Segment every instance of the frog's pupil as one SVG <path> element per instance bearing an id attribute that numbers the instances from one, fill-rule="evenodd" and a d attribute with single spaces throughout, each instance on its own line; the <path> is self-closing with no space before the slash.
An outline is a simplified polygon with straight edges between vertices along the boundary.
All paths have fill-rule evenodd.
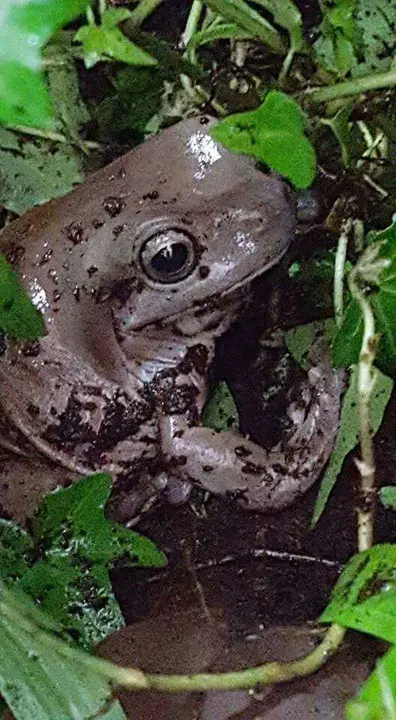
<path id="1" fill-rule="evenodd" d="M 173 243 L 162 248 L 152 259 L 151 263 L 153 270 L 160 275 L 172 275 L 179 272 L 185 265 L 188 259 L 188 250 L 184 244 L 180 243 Z"/>

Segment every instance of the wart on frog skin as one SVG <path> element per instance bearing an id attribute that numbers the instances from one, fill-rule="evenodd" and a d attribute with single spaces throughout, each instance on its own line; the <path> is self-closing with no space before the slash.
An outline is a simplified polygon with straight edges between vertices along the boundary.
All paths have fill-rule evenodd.
<path id="1" fill-rule="evenodd" d="M 337 428 L 340 392 L 339 381 L 324 357 L 306 380 L 304 392 L 308 400 L 282 447 L 270 452 L 232 432 L 214 433 L 198 423 L 207 393 L 208 375 L 217 337 L 226 330 L 247 301 L 250 280 L 279 262 L 293 238 L 294 215 L 288 189 L 278 178 L 262 174 L 251 159 L 233 154 L 220 147 L 207 133 L 211 123 L 195 118 L 169 128 L 92 176 L 69 195 L 36 208 L 4 229 L 0 236 L 0 249 L 19 247 L 17 271 L 43 313 L 48 334 L 40 340 L 38 356 L 33 357 L 10 345 L 0 359 L 0 404 L 3 421 L 1 432 L 4 448 L 16 447 L 15 435 L 34 463 L 35 502 L 41 490 L 37 457 L 42 464 L 42 492 L 48 491 L 49 476 L 59 483 L 60 473 L 47 469 L 46 460 L 66 470 L 64 482 L 94 471 L 110 471 L 131 499 L 129 506 L 138 511 L 140 498 L 167 489 L 175 502 L 187 497 L 191 482 L 215 493 L 233 493 L 245 508 L 268 512 L 291 503 L 316 480 L 331 451 Z M 6 511 L 15 512 L 15 494 L 11 476 L 0 492 L 0 499 Z M 22 484 L 27 475 L 16 460 L 6 469 Z M 52 252 L 42 265 L 36 261 L 49 246 Z M 27 500 L 23 510 L 28 516 L 35 508 Z"/>

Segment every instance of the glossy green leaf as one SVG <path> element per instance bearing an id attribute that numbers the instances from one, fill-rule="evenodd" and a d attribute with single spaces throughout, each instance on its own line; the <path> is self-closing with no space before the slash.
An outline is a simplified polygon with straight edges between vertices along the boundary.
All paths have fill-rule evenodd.
<path id="1" fill-rule="evenodd" d="M 41 315 L 31 302 L 25 291 L 22 287 L 17 276 L 4 258 L 0 254 L 0 328 L 11 340 L 33 340 L 44 334 L 44 323 Z"/>
<path id="2" fill-rule="evenodd" d="M 94 24 L 84 26 L 78 30 L 75 36 L 75 40 L 82 43 L 86 68 L 91 68 L 99 61 L 111 59 L 133 65 L 144 66 L 154 65 L 158 62 L 145 51 L 140 48 L 127 38 L 117 26 L 119 22 L 128 18 L 131 14 L 128 10 L 120 8 L 109 8 L 102 14 L 100 27 Z"/>
<path id="3" fill-rule="evenodd" d="M 256 110 L 229 116 L 214 126 L 211 130 L 213 137 L 234 152 L 250 155 L 263 162 L 287 178 L 298 188 L 306 188 L 312 183 L 316 170 L 316 158 L 314 149 L 304 134 L 304 119 L 299 107 L 290 97 L 278 91 L 270 91 L 261 106 Z"/>
<path id="4" fill-rule="evenodd" d="M 359 429 L 357 385 L 357 366 L 353 366 L 349 386 L 343 398 L 341 410 L 339 428 L 335 445 L 323 476 L 314 508 L 311 524 L 313 526 L 317 523 L 324 509 L 338 477 L 347 454 L 356 446 L 359 440 Z M 373 437 L 380 427 L 386 407 L 392 394 L 393 382 L 389 377 L 378 372 L 370 401 L 370 424 Z"/>
<path id="5" fill-rule="evenodd" d="M 217 431 L 217 432 L 230 430 L 231 429 L 238 430 L 238 413 L 233 398 L 229 389 L 225 382 L 220 382 L 214 390 L 204 408 L 201 420 L 204 425 Z"/>
<path id="6" fill-rule="evenodd" d="M 103 673 L 92 667 L 89 656 L 59 639 L 61 628 L 55 624 L 24 595 L 15 589 L 11 591 L 1 581 L 0 586 L 0 692 L 17 720 L 91 720 L 96 717 L 106 720 L 127 720 L 118 702 L 112 699 L 110 684 Z"/>
<path id="7" fill-rule="evenodd" d="M 49 494 L 42 502 L 32 525 L 33 542 L 38 551 L 35 563 L 27 570 L 21 581 L 22 588 L 35 598 L 39 598 L 41 607 L 48 612 L 67 629 L 72 629 L 77 635 L 81 644 L 87 647 L 102 640 L 111 632 L 123 625 L 123 620 L 111 587 L 109 572 L 116 560 L 121 559 L 124 565 L 157 567 L 165 564 L 165 557 L 150 540 L 104 518 L 104 508 L 110 494 L 112 483 L 109 475 L 97 474 L 82 479 L 68 488 Z"/>
<path id="8" fill-rule="evenodd" d="M 86 6 L 86 0 L 3 0 L 0 11 L 0 122 L 19 125 L 45 126 L 50 124 L 51 116 L 51 107 L 41 71 L 41 50 L 53 33 L 82 12 Z"/>
<path id="9" fill-rule="evenodd" d="M 346 720 L 393 720 L 396 716 L 396 647 L 392 647 L 384 656 L 377 661 L 376 668 L 354 698 L 347 703 L 345 710 L 345 714 Z"/>
<path id="10" fill-rule="evenodd" d="M 332 592 L 329 604 L 319 618 L 321 622 L 329 622 L 370 634 L 389 642 L 396 643 L 396 544 L 378 544 L 368 550 L 358 554 L 351 559 L 341 574 Z"/>

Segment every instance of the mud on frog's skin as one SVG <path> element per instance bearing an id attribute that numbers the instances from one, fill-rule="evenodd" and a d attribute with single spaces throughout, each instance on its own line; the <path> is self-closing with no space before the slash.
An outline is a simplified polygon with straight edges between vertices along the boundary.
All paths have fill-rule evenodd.
<path id="1" fill-rule="evenodd" d="M 276 178 L 263 175 L 250 159 L 228 153 L 209 136 L 207 119 L 190 119 L 165 131 L 97 173 L 68 195 L 33 210 L 6 228 L 0 236 L 0 249 L 14 266 L 38 309 L 44 314 L 47 333 L 38 343 L 7 346 L 0 362 L 1 443 L 6 452 L 0 496 L 5 511 L 21 519 L 30 513 L 41 494 L 59 483 L 96 470 L 106 470 L 131 490 L 130 498 L 153 494 L 155 489 L 180 488 L 194 482 L 214 493 L 236 492 L 242 505 L 257 510 L 274 510 L 288 505 L 315 481 L 331 450 L 337 425 L 339 393 L 338 380 L 325 362 L 310 371 L 305 388 L 305 410 L 298 413 L 285 445 L 269 452 L 231 432 L 218 435 L 199 424 L 216 337 L 228 327 L 243 303 L 243 288 L 255 277 L 279 261 L 292 239 L 294 218 L 286 186 Z M 137 509 L 132 501 L 122 516 Z"/>

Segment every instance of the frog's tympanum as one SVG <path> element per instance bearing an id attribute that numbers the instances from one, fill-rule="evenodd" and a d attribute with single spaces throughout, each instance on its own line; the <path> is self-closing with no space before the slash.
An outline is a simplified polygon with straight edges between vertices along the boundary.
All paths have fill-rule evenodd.
<path id="1" fill-rule="evenodd" d="M 0 498 L 5 510 L 15 515 L 16 496 L 27 496 L 23 512 L 29 513 L 32 493 L 35 500 L 63 477 L 63 482 L 93 471 L 108 471 L 132 496 L 146 497 L 166 488 L 170 496 L 179 501 L 192 483 L 217 494 L 232 492 L 246 508 L 263 511 L 279 509 L 291 503 L 315 481 L 331 450 L 338 421 L 339 381 L 325 362 L 311 369 L 307 377 L 305 411 L 293 409 L 292 426 L 284 444 L 269 452 L 234 432 L 217 433 L 199 424 L 216 337 L 226 330 L 240 308 L 251 280 L 278 262 L 287 249 L 293 234 L 293 211 L 284 182 L 262 173 L 251 159 L 231 154 L 218 145 L 207 132 L 210 122 L 202 118 L 185 121 L 165 131 L 92 176 L 70 194 L 31 211 L 2 231 L 0 248 L 17 271 L 32 300 L 45 318 L 46 336 L 30 344 L 9 344 L 0 360 L 1 445 L 12 460 L 4 460 Z"/>

